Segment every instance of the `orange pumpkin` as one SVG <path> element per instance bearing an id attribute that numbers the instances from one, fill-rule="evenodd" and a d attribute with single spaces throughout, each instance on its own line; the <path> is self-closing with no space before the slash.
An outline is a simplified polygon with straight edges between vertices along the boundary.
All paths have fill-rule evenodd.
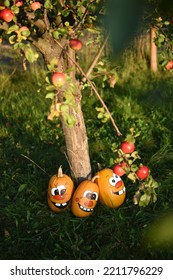
<path id="1" fill-rule="evenodd" d="M 124 202 L 126 195 L 126 189 L 122 180 L 119 176 L 114 173 L 112 169 L 106 168 L 96 173 L 97 177 L 94 182 L 98 185 L 99 189 L 99 199 L 101 203 L 111 208 L 118 208 Z"/>
<path id="2" fill-rule="evenodd" d="M 60 212 L 66 210 L 69 206 L 72 195 L 74 190 L 74 186 L 73 182 L 70 177 L 65 174 L 63 174 L 61 166 L 58 170 L 58 174 L 53 175 L 51 178 L 49 182 L 47 195 L 47 199 L 49 207 L 55 212 Z"/>
<path id="3" fill-rule="evenodd" d="M 99 193 L 99 189 L 97 185 L 92 181 L 96 178 L 95 177 L 91 180 L 86 180 L 81 183 L 80 183 L 75 192 L 72 199 L 71 208 L 72 213 L 77 217 L 86 217 L 90 216 L 93 212 L 98 200 Z"/>

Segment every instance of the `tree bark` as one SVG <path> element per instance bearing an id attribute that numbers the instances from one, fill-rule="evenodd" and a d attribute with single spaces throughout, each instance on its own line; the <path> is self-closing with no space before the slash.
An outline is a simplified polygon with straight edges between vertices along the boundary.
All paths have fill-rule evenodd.
<path id="1" fill-rule="evenodd" d="M 150 67 L 151 71 L 156 72 L 157 72 L 158 69 L 157 64 L 157 47 L 154 42 L 154 39 L 156 35 L 156 29 L 153 27 L 151 27 L 150 34 Z"/>
<path id="2" fill-rule="evenodd" d="M 81 106 L 81 102 L 82 96 L 79 82 L 76 80 L 75 69 L 69 73 L 69 74 L 73 83 L 77 85 L 77 92 L 75 92 L 75 101 L 76 109 L 70 107 L 70 115 L 74 116 L 76 120 L 75 124 L 71 127 L 67 125 L 62 116 L 60 116 L 61 121 L 65 139 L 66 146 L 66 150 L 69 164 L 71 169 L 71 173 L 73 177 L 78 183 L 85 179 L 91 178 L 91 166 L 89 154 L 88 140 L 87 135 L 83 114 Z M 69 68 L 74 67 L 73 62 L 75 59 L 75 53 L 71 48 L 64 50 L 69 52 L 67 56 L 66 53 L 63 54 L 62 50 L 50 36 L 46 36 L 34 42 L 34 45 L 39 49 L 43 56 L 47 65 L 54 58 L 58 59 L 57 71 L 64 71 Z M 61 41 L 61 45 L 66 46 L 66 41 Z M 62 100 L 63 96 L 59 96 L 59 102 L 63 101 Z M 72 57 L 72 60 L 68 59 Z M 56 163 L 60 165 L 62 163 Z"/>

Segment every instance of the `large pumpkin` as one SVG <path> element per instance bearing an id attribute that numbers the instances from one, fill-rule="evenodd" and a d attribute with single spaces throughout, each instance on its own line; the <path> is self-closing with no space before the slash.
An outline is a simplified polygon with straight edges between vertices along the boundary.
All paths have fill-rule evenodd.
<path id="1" fill-rule="evenodd" d="M 126 189 L 122 180 L 119 176 L 114 173 L 112 169 L 106 168 L 96 173 L 97 177 L 94 182 L 98 185 L 99 189 L 99 199 L 101 203 L 111 208 L 116 208 L 120 206 L 124 202 L 126 195 Z"/>
<path id="2" fill-rule="evenodd" d="M 73 182 L 70 177 L 62 172 L 62 168 L 60 167 L 58 170 L 58 174 L 53 175 L 51 178 L 49 182 L 47 195 L 47 199 L 49 207 L 55 212 L 60 212 L 67 209 L 69 206 L 72 195 L 74 190 L 74 186 Z"/>
<path id="3" fill-rule="evenodd" d="M 99 193 L 99 189 L 97 185 L 92 181 L 96 178 L 95 177 L 91 180 L 86 180 L 81 183 L 80 183 L 75 192 L 72 199 L 71 208 L 72 213 L 77 217 L 85 217 L 90 216 L 93 212 L 98 200 Z"/>

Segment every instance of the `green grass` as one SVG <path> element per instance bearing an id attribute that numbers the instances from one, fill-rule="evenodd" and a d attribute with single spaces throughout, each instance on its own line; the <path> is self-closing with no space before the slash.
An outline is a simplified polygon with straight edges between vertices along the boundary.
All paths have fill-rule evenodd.
<path id="1" fill-rule="evenodd" d="M 155 219 L 172 208 L 173 198 L 173 174 L 172 170 L 173 158 L 173 114 L 171 105 L 173 101 L 173 83 L 171 75 L 162 74 L 152 75 L 137 65 L 131 71 L 125 67 L 119 70 L 120 79 L 114 89 L 105 88 L 102 94 L 111 111 L 113 116 L 124 136 L 132 126 L 141 133 L 135 143 L 144 164 L 150 165 L 153 177 L 159 182 L 157 203 L 144 209 L 133 205 L 132 198 L 136 187 L 124 178 L 127 188 L 127 200 L 119 209 L 109 209 L 99 204 L 92 216 L 85 219 L 75 218 L 69 209 L 66 213 L 55 214 L 48 208 L 46 198 L 49 175 L 53 175 L 62 163 L 65 173 L 69 173 L 68 163 L 63 152 L 64 142 L 63 135 L 59 121 L 51 122 L 47 120 L 50 104 L 45 98 L 44 83 L 44 73 L 35 65 L 24 73 L 19 66 L 14 72 L 12 68 L 5 69 L 2 65 L 0 77 L 3 82 L 0 87 L 0 189 L 1 193 L 0 200 L 0 259 L 151 259 L 173 259 L 173 248 L 161 247 L 155 248 L 145 237 Z M 86 90 L 83 102 L 83 109 L 86 121 L 93 172 L 97 171 L 98 167 L 110 167 L 115 156 L 113 152 L 114 148 L 123 138 L 119 140 L 110 122 L 103 124 L 97 118 L 97 112 L 95 108 L 100 106 L 99 102 L 93 97 L 88 98 Z"/>

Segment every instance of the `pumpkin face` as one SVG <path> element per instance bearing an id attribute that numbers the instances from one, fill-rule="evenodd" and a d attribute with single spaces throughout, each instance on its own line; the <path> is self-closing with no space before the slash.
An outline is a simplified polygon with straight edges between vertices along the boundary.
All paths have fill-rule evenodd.
<path id="1" fill-rule="evenodd" d="M 72 199 L 71 208 L 73 214 L 77 217 L 85 217 L 90 216 L 93 212 L 98 200 L 99 190 L 98 186 L 93 182 L 90 180 L 86 180 L 81 183 L 80 183 L 75 192 Z"/>
<path id="2" fill-rule="evenodd" d="M 47 199 L 49 207 L 55 212 L 60 212 L 66 210 L 69 206 L 72 195 L 74 190 L 74 186 L 73 182 L 70 177 L 65 174 L 62 173 L 62 169 L 58 169 L 58 174 L 52 176 L 49 182 L 47 195 Z"/>
<path id="3" fill-rule="evenodd" d="M 111 208 L 116 208 L 120 206 L 124 202 L 126 195 L 126 189 L 123 182 L 121 178 L 113 172 L 113 170 L 106 168 L 96 173 L 96 174 L 98 177 L 95 181 L 97 184 L 99 188 L 99 199 L 101 203 Z"/>

